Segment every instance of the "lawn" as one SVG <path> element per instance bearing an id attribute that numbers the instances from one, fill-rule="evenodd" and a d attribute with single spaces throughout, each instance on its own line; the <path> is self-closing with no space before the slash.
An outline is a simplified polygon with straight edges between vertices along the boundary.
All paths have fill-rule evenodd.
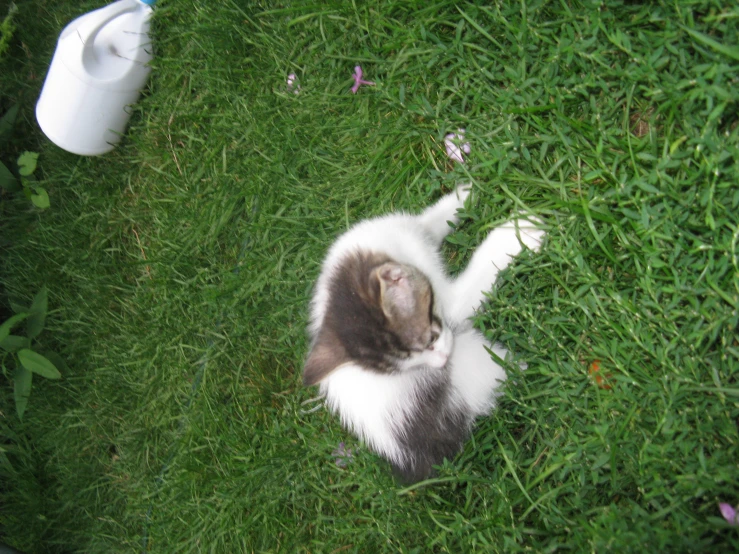
<path id="1" fill-rule="evenodd" d="M 49 314 L 35 347 L 59 353 L 61 380 L 34 379 L 28 408 L 20 421 L 13 396 L 13 355 L 0 352 L 0 540 L 28 553 L 191 552 L 719 552 L 739 549 L 739 531 L 720 516 L 719 503 L 739 504 L 739 9 L 734 2 L 699 0 L 642 2 L 603 1 L 307 3 L 159 1 L 153 24 L 156 52 L 152 76 L 121 146 L 103 157 L 83 158 L 64 152 L 43 137 L 32 113 L 59 32 L 67 22 L 102 3 L 19 0 L 9 47 L 0 59 L 0 115 L 16 103 L 21 108 L 11 141 L 0 146 L 0 160 L 9 165 L 24 151 L 39 152 L 37 175 L 50 197 L 50 208 L 40 211 L 23 194 L 0 192 L 0 322 L 47 286 Z M 549 233 L 540 253 L 527 253 L 502 275 L 474 324 L 511 350 L 507 382 L 496 412 L 480 421 L 462 453 L 439 468 L 437 478 L 406 489 L 395 484 L 385 463 L 343 430 L 301 385 L 309 297 L 322 257 L 336 235 L 361 218 L 396 210 L 418 211 L 463 180 L 473 184 L 473 195 L 445 249 L 456 272 L 487 232 L 517 210 L 538 215 Z M 464 127 L 472 151 L 462 165 L 445 156 L 443 136 Z M 351 94 L 353 68 L 359 64 L 375 84 Z M 290 72 L 299 77 L 299 95 L 285 87 Z M 353 454 L 336 462 L 340 443 Z"/>

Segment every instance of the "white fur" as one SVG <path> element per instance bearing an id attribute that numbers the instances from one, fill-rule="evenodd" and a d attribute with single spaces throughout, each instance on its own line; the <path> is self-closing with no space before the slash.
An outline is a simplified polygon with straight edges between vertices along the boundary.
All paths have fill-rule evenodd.
<path id="1" fill-rule="evenodd" d="M 395 440 L 398 430 L 402 429 L 402 424 L 407 420 L 413 405 L 414 396 L 420 379 L 432 378 L 434 373 L 441 370 L 425 369 L 407 372 L 398 372 L 391 375 L 381 375 L 366 370 L 355 364 L 342 365 L 320 383 L 320 391 L 325 396 L 327 404 L 331 411 L 339 416 L 344 426 L 354 433 L 374 450 L 396 463 L 401 464 L 407 461 L 406 455 Z"/>
<path id="2" fill-rule="evenodd" d="M 314 296 L 311 323 L 311 330 L 314 336 L 320 328 L 328 301 L 328 284 L 335 268 L 346 255 L 355 251 L 364 250 L 384 253 L 397 262 L 412 265 L 423 272 L 429 279 L 438 296 L 448 289 L 449 283 L 445 276 L 442 262 L 432 238 L 424 233 L 414 217 L 406 214 L 394 214 L 361 222 L 338 239 L 331 248 L 324 262 L 322 271 L 317 283 Z"/>
<path id="3" fill-rule="evenodd" d="M 455 347 L 450 361 L 452 369 L 451 376 L 452 386 L 456 394 L 457 401 L 464 402 L 473 416 L 480 416 L 488 414 L 495 404 L 495 390 L 506 378 L 505 372 L 491 357 L 487 349 L 491 350 L 503 360 L 508 352 L 499 345 L 490 345 L 478 331 L 470 330 L 455 336 Z"/>
<path id="4" fill-rule="evenodd" d="M 398 373 L 386 374 L 365 370 L 353 363 L 344 364 L 325 377 L 319 385 L 330 409 L 339 416 L 346 426 L 379 453 L 398 464 L 404 464 L 406 456 L 394 438 L 402 432 L 416 402 L 415 395 L 424 379 L 439 379 L 445 365 L 451 364 L 451 402 L 464 406 L 471 417 L 487 414 L 494 407 L 496 389 L 506 376 L 504 370 L 491 359 L 488 348 L 504 359 L 506 351 L 498 345 L 493 346 L 474 330 L 469 320 L 495 282 L 496 277 L 525 246 L 535 250 L 539 248 L 544 233 L 527 220 L 519 219 L 493 230 L 475 252 L 466 269 L 455 279 L 448 277 L 439 250 L 440 243 L 451 229 L 447 221 L 457 222 L 456 213 L 469 193 L 469 187 L 463 187 L 442 199 L 419 215 L 393 214 L 360 222 L 339 238 L 330 249 L 317 282 L 312 304 L 310 330 L 314 338 L 322 326 L 328 299 L 328 286 L 334 270 L 345 256 L 360 250 L 383 253 L 397 262 L 414 266 L 426 275 L 434 290 L 440 315 L 446 324 L 434 350 L 413 358 Z"/>
<path id="5" fill-rule="evenodd" d="M 473 255 L 466 269 L 451 285 L 452 292 L 444 297 L 450 301 L 446 307 L 445 315 L 449 320 L 459 324 L 471 317 L 484 299 L 484 293 L 489 291 L 499 272 L 507 267 L 513 259 L 522 249 L 522 244 L 535 251 L 539 249 L 544 232 L 536 228 L 533 223 L 525 220 L 515 220 L 491 231 Z"/>
<path id="6" fill-rule="evenodd" d="M 407 462 L 407 455 L 394 438 L 402 431 L 415 403 L 415 394 L 421 381 L 438 377 L 440 370 L 428 368 L 382 375 L 368 371 L 355 364 L 348 363 L 338 368 L 320 383 L 320 390 L 332 412 L 339 416 L 344 426 L 356 435 L 374 450 L 397 464 Z M 451 378 L 453 392 L 451 396 L 454 402 L 465 405 L 473 417 L 485 415 L 494 407 L 496 389 L 506 378 L 504 370 L 492 360 L 486 348 L 490 348 L 501 358 L 505 357 L 506 351 L 498 345 L 492 347 L 477 331 L 471 330 L 457 336 L 450 361 L 452 369 Z"/>

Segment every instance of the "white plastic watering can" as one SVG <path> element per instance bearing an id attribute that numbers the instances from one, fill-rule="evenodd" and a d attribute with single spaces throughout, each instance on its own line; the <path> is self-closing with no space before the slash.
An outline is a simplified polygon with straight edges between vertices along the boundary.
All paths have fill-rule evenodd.
<path id="1" fill-rule="evenodd" d="M 123 134 L 130 115 L 129 106 L 136 102 L 150 72 L 148 63 L 153 58 L 149 36 L 149 21 L 155 0 L 120 0 L 114 3 L 75 19 L 61 33 L 36 109 L 37 121 L 48 138 L 61 148 L 78 155 L 99 155 L 112 150 Z"/>

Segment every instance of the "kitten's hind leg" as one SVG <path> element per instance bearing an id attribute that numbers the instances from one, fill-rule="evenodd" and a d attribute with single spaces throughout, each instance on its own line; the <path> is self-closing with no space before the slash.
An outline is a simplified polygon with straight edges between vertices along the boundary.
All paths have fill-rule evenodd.
<path id="1" fill-rule="evenodd" d="M 433 238 L 435 242 L 440 243 L 443 239 L 452 229 L 448 222 L 457 223 L 458 221 L 457 210 L 463 206 L 466 199 L 470 193 L 471 186 L 466 184 L 457 187 L 456 191 L 446 195 L 434 204 L 422 212 L 418 217 L 421 224 Z"/>
<path id="2" fill-rule="evenodd" d="M 484 293 L 490 291 L 499 273 L 508 266 L 515 256 L 519 254 L 524 246 L 536 252 L 540 247 L 545 232 L 536 226 L 543 223 L 535 217 L 530 220 L 520 219 L 511 221 L 491 231 L 473 255 L 467 267 L 456 279 L 453 286 L 453 307 L 447 311 L 450 320 L 459 325 L 474 314 L 484 299 Z"/>

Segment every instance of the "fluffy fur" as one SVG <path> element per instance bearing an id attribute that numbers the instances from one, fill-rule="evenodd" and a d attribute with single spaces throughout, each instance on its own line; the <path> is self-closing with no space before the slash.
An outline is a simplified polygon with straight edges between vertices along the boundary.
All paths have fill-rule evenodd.
<path id="1" fill-rule="evenodd" d="M 475 417 L 489 413 L 494 405 L 496 389 L 505 378 L 505 372 L 491 358 L 488 349 L 505 358 L 506 352 L 498 345 L 490 345 L 469 321 L 498 275 L 524 247 L 537 250 L 544 233 L 531 222 L 519 218 L 491 231 L 473 255 L 466 269 L 456 279 L 448 276 L 439 251 L 441 243 L 469 193 L 469 187 L 462 187 L 447 195 L 419 215 L 393 214 L 360 222 L 340 237 L 330 248 L 314 290 L 309 331 L 313 342 L 304 369 L 304 384 L 318 384 L 330 410 L 339 416 L 344 426 L 390 462 L 402 482 L 414 482 L 430 476 L 435 465 L 456 454 L 468 436 Z"/>

